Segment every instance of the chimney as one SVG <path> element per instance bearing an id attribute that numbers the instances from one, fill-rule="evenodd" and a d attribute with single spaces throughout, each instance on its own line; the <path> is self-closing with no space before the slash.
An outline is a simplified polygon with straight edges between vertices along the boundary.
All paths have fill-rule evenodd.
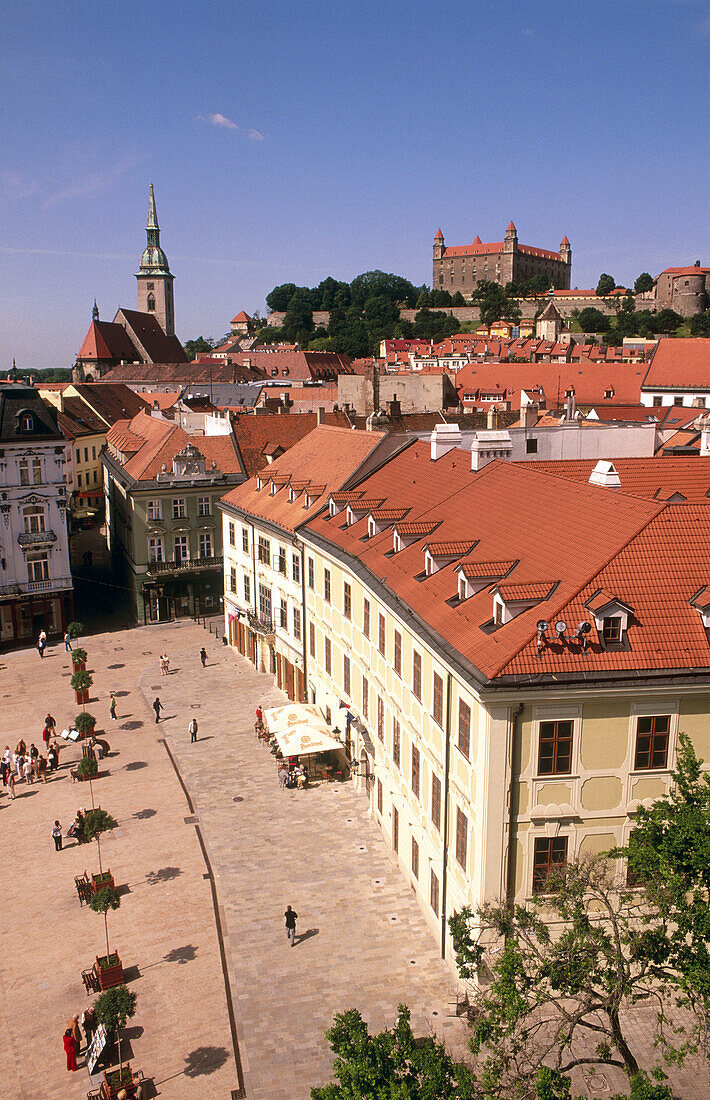
<path id="1" fill-rule="evenodd" d="M 694 422 L 694 427 L 701 432 L 700 451 L 700 455 L 706 457 L 710 457 L 710 415 L 704 415 L 697 418 Z"/>
<path id="2" fill-rule="evenodd" d="M 458 425 L 454 424 L 439 424 L 434 427 L 430 438 L 431 446 L 431 461 L 436 461 L 450 450 L 461 446 L 462 438 Z"/>
<path id="3" fill-rule="evenodd" d="M 529 429 L 536 426 L 539 412 L 539 406 L 534 403 L 528 403 L 521 406 L 520 415 L 520 426 L 525 429 Z"/>
<path id="4" fill-rule="evenodd" d="M 589 478 L 589 483 L 593 485 L 614 489 L 620 489 L 621 485 L 618 473 L 612 462 L 600 460 L 596 465 Z"/>
<path id="5" fill-rule="evenodd" d="M 487 415 L 487 419 L 486 421 L 488 430 L 496 430 L 498 427 L 498 410 L 492 405 L 488 410 Z"/>
<path id="6" fill-rule="evenodd" d="M 318 407 L 317 412 L 317 424 L 321 425 L 325 424 L 325 407 Z"/>

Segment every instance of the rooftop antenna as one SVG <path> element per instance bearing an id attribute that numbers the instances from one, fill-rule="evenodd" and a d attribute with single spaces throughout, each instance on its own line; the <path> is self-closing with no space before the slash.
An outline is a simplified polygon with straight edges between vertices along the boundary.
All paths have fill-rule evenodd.
<path id="1" fill-rule="evenodd" d="M 578 624 L 578 626 L 575 632 L 575 638 L 579 640 L 583 651 L 586 651 L 588 642 L 588 636 L 591 631 L 591 623 L 587 619 Z"/>
<path id="2" fill-rule="evenodd" d="M 555 630 L 557 634 L 560 641 L 564 641 L 567 628 L 567 623 L 563 620 L 558 620 L 555 624 Z"/>
<path id="3" fill-rule="evenodd" d="M 545 645 L 545 635 L 549 625 L 547 621 L 542 619 L 537 622 L 537 646 L 538 654 L 539 656 Z"/>

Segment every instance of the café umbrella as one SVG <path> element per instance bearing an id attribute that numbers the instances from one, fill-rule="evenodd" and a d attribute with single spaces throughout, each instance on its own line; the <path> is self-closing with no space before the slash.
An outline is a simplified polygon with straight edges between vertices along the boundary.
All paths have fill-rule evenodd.
<path id="1" fill-rule="evenodd" d="M 312 704 L 293 704 L 264 711 L 264 721 L 268 732 L 275 736 L 284 757 L 316 753 L 342 748 L 341 743 L 335 739 L 317 707 Z"/>

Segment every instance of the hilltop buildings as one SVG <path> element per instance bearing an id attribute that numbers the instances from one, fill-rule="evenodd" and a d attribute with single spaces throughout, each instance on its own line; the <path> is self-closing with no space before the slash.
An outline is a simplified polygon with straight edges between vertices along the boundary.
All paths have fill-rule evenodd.
<path id="1" fill-rule="evenodd" d="M 438 230 L 433 246 L 433 265 L 432 288 L 450 291 L 451 295 L 458 291 L 468 298 L 480 281 L 492 281 L 504 286 L 509 282 L 521 283 L 537 275 L 545 275 L 555 287 L 566 290 L 570 288 L 572 256 L 570 242 L 564 236 L 558 252 L 519 244 L 515 224 L 511 221 L 507 227 L 504 241 L 483 243 L 477 234 L 471 245 L 446 246 L 442 230 Z"/>

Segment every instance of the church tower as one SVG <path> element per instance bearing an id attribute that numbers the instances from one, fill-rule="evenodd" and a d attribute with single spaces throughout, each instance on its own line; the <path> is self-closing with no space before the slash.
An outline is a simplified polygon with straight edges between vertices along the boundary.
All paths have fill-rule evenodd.
<path id="1" fill-rule="evenodd" d="M 153 184 L 151 182 L 149 194 L 149 210 L 147 226 L 147 246 L 142 255 L 139 271 L 136 275 L 138 291 L 138 311 L 154 314 L 166 335 L 175 336 L 174 321 L 173 276 L 170 271 L 167 258 L 160 245 L 160 234 L 155 203 Z"/>

